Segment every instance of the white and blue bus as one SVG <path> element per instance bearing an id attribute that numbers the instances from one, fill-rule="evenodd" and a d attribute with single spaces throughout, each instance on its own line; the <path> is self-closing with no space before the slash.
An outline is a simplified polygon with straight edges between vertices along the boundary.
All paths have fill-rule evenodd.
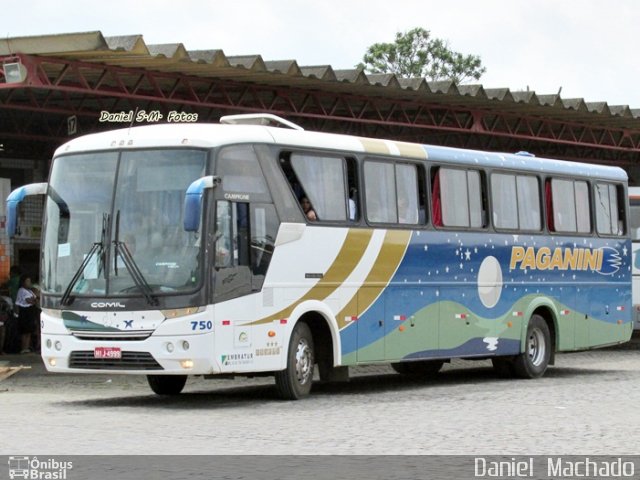
<path id="1" fill-rule="evenodd" d="M 279 395 L 292 400 L 309 394 L 316 370 L 322 380 L 346 380 L 349 366 L 387 362 L 402 374 L 433 374 L 452 358 L 491 359 L 499 374 L 531 378 L 542 376 L 557 352 L 576 351 L 626 342 L 632 333 L 631 250 L 626 174 L 622 169 L 539 158 L 526 154 L 500 154 L 305 131 L 272 115 L 225 116 L 219 124 L 154 125 L 94 134 L 72 140 L 55 151 L 48 183 L 20 187 L 8 198 L 8 229 L 15 232 L 19 204 L 27 194 L 46 195 L 41 273 L 42 358 L 50 372 L 145 374 L 156 394 L 179 394 L 189 374 L 209 377 L 274 375 Z"/>

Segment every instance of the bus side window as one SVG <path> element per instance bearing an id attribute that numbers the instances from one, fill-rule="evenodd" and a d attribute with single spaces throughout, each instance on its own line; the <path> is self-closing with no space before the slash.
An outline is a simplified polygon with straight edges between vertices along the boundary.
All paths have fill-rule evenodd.
<path id="1" fill-rule="evenodd" d="M 433 222 L 435 226 L 442 226 L 458 228 L 484 228 L 486 220 L 485 206 L 486 202 L 486 190 L 483 184 L 483 178 L 480 171 L 471 169 L 439 167 L 433 179 L 432 185 Z"/>
<path id="2" fill-rule="evenodd" d="M 232 253 L 232 244 L 231 203 L 226 201 L 217 202 L 216 211 L 215 252 L 215 268 L 222 268 L 231 266 Z"/>
<path id="3" fill-rule="evenodd" d="M 215 242 L 215 267 L 220 268 L 242 266 L 249 266 L 249 209 L 247 203 L 239 203 L 224 201 L 217 201 L 217 212 Z"/>
<path id="4" fill-rule="evenodd" d="M 322 156 L 305 153 L 292 153 L 288 159 L 286 155 L 280 159 L 280 164 L 299 204 L 306 196 L 315 215 L 311 216 L 304 212 L 307 219 L 322 221 L 346 221 L 348 217 L 348 201 L 345 165 L 345 159 L 341 157 Z"/>
<path id="5" fill-rule="evenodd" d="M 274 206 L 270 204 L 257 204 L 251 206 L 251 268 L 253 275 L 253 280 L 252 285 L 254 291 L 261 289 L 273 253 L 278 226 L 278 218 Z"/>
<path id="6" fill-rule="evenodd" d="M 397 202 L 395 172 L 394 164 L 387 161 L 369 160 L 365 160 L 364 165 L 365 195 L 366 203 L 367 221 L 374 223 L 381 223 L 394 224 L 398 222 L 397 209 Z"/>
<path id="7" fill-rule="evenodd" d="M 434 226 L 439 227 L 443 226 L 442 215 L 442 209 L 440 191 L 440 171 L 441 170 L 437 169 L 434 174 L 432 180 L 432 189 L 431 193 L 432 207 L 432 220 Z"/>
<path id="8" fill-rule="evenodd" d="M 491 190 L 494 228 L 526 231 L 540 231 L 542 227 L 541 214 L 541 200 L 539 182 L 535 175 L 523 175 L 507 172 L 492 172 L 491 177 Z"/>
<path id="9" fill-rule="evenodd" d="M 418 169 L 416 165 L 412 164 L 396 163 L 395 168 L 397 203 L 397 216 L 399 224 L 413 225 L 418 224 L 419 216 Z"/>
<path id="10" fill-rule="evenodd" d="M 545 201 L 547 221 L 547 227 L 550 232 L 554 232 L 555 228 L 553 208 L 553 199 L 551 189 L 551 180 L 547 179 L 545 183 Z"/>
<path id="11" fill-rule="evenodd" d="M 348 210 L 348 219 L 353 222 L 359 221 L 358 183 L 358 168 L 356 160 L 352 158 L 347 158 L 346 163 L 347 173 Z"/>
<path id="12" fill-rule="evenodd" d="M 213 274 L 215 300 L 220 301 L 242 296 L 252 292 L 252 277 L 250 267 L 251 252 L 250 243 L 249 204 L 225 201 L 217 201 L 216 206 L 216 225 L 214 250 L 215 254 Z"/>
<path id="13" fill-rule="evenodd" d="M 423 225 L 427 222 L 427 205 L 426 178 L 426 174 L 424 166 L 418 166 L 418 224 Z"/>
<path id="14" fill-rule="evenodd" d="M 592 226 L 589 202 L 588 184 L 587 181 L 567 179 L 552 178 L 545 182 L 545 202 L 547 206 L 547 225 L 550 231 L 554 232 L 571 233 L 582 233 L 587 234 L 592 231 L 591 224 Z"/>
<path id="15" fill-rule="evenodd" d="M 596 214 L 597 230 L 599 234 L 620 236 L 625 234 L 626 231 L 624 206 L 625 202 L 622 194 L 623 190 L 621 186 L 617 185 L 601 183 L 597 183 L 595 187 L 596 201 Z"/>

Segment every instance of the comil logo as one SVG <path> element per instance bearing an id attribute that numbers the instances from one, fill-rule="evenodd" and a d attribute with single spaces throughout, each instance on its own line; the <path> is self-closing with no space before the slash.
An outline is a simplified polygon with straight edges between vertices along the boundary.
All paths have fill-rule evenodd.
<path id="1" fill-rule="evenodd" d="M 95 302 L 91 303 L 91 308 L 126 308 L 125 305 L 124 305 L 119 302 Z"/>
<path id="2" fill-rule="evenodd" d="M 8 460 L 9 472 L 9 477 L 11 480 L 16 479 L 45 480 L 67 480 L 67 472 L 73 468 L 73 462 L 69 461 L 61 461 L 51 458 L 41 460 L 36 457 L 31 458 L 27 456 L 10 456 Z"/>

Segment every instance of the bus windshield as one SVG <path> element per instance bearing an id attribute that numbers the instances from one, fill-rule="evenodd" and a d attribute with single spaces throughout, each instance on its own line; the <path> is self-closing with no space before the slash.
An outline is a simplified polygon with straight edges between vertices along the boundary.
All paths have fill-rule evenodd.
<path id="1" fill-rule="evenodd" d="M 124 246 L 153 294 L 192 291 L 200 281 L 199 265 L 200 243 L 199 233 L 185 232 L 182 225 L 184 195 L 188 186 L 205 172 L 206 152 L 198 150 L 172 149 L 93 153 L 58 157 L 53 164 L 46 203 L 46 223 L 43 248 L 42 287 L 45 293 L 61 294 L 72 284 L 70 294 L 86 296 L 140 295 L 140 284 L 132 274 L 131 263 L 124 260 L 122 251 Z M 119 245 L 116 256 L 115 242 Z M 80 277 L 73 281 L 78 272 Z"/>

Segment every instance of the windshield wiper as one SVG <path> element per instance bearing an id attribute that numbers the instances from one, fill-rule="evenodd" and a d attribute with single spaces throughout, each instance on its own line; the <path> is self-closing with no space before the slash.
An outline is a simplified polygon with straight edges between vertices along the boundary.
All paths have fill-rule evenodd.
<path id="1" fill-rule="evenodd" d="M 74 287 L 80 278 L 83 274 L 86 267 L 87 267 L 93 256 L 97 252 L 103 249 L 101 242 L 95 242 L 92 246 L 81 265 L 75 273 L 75 275 L 67 286 L 62 296 L 60 301 L 61 305 L 70 305 L 71 293 Z"/>
<path id="2" fill-rule="evenodd" d="M 98 266 L 98 275 L 99 277 L 100 267 L 104 265 L 104 244 L 106 240 L 106 234 L 109 221 L 109 216 L 107 213 L 103 213 L 103 218 L 101 236 L 100 241 L 93 244 L 80 266 L 67 286 L 60 300 L 61 305 L 68 305 L 72 303 L 71 294 L 76 284 L 84 272 L 89 263 L 95 254 L 99 255 L 100 263 Z"/>
<path id="3" fill-rule="evenodd" d="M 120 210 L 116 214 L 116 220 L 114 240 L 114 271 L 117 276 L 117 265 L 119 256 L 123 259 L 125 265 L 135 284 L 144 296 L 149 305 L 156 306 L 159 304 L 158 299 L 153 296 L 153 291 L 140 270 L 128 249 L 125 243 L 119 240 L 119 228 Z"/>

